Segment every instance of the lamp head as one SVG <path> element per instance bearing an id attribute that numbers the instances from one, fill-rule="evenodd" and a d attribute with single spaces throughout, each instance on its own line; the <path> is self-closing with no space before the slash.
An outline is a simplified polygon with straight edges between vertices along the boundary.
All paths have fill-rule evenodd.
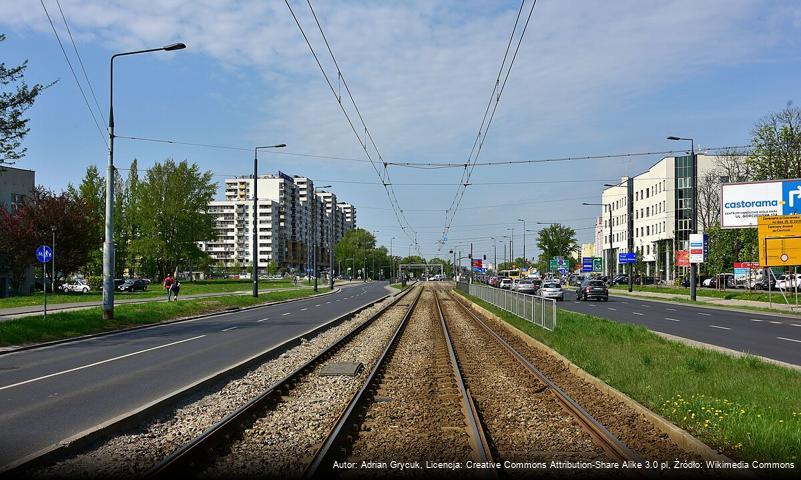
<path id="1" fill-rule="evenodd" d="M 681 140 L 681 138 L 674 136 L 668 136 L 667 139 L 670 140 Z"/>
<path id="2" fill-rule="evenodd" d="M 176 50 L 185 49 L 186 45 L 183 43 L 175 43 L 163 47 L 164 52 L 165 51 L 172 51 Z"/>

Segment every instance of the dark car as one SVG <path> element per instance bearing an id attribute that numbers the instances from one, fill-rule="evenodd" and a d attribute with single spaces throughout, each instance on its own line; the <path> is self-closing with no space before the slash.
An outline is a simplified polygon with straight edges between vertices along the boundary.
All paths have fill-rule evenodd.
<path id="1" fill-rule="evenodd" d="M 123 291 L 131 292 L 138 291 L 143 291 L 147 290 L 148 283 L 141 279 L 128 279 L 118 287 L 117 286 L 118 290 Z"/>
<path id="2" fill-rule="evenodd" d="M 608 301 L 608 290 L 604 282 L 599 280 L 588 280 L 583 282 L 576 292 L 577 300 L 588 300 L 592 298 L 600 299 L 604 301 Z"/>
<path id="3" fill-rule="evenodd" d="M 634 283 L 638 285 L 652 285 L 656 283 L 656 281 L 655 277 L 654 277 L 641 276 L 636 278 Z"/>
<path id="4" fill-rule="evenodd" d="M 628 284 L 628 276 L 626 275 L 617 275 L 611 280 L 610 285 L 621 285 Z"/>
<path id="5" fill-rule="evenodd" d="M 689 277 L 684 277 L 681 283 L 681 287 L 689 288 L 690 284 L 690 282 Z M 700 276 L 696 276 L 696 284 L 697 286 L 701 285 L 701 280 Z"/>

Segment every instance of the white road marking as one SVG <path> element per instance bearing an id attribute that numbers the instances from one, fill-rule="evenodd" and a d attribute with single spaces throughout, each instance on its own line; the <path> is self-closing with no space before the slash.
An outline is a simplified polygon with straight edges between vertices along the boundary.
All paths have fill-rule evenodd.
<path id="1" fill-rule="evenodd" d="M 257 321 L 257 323 L 261 323 L 265 321 L 269 320 L 269 318 L 263 318 L 265 319 L 261 319 Z"/>
<path id="2" fill-rule="evenodd" d="M 330 304 L 332 302 L 328 301 L 327 300 L 326 304 Z"/>
<path id="3" fill-rule="evenodd" d="M 801 324 L 790 324 L 791 326 L 800 327 L 801 327 Z"/>
<path id="4" fill-rule="evenodd" d="M 720 326 L 714 325 L 709 325 L 709 327 L 714 328 L 725 330 L 731 330 L 731 328 L 727 327 Z"/>
<path id="5" fill-rule="evenodd" d="M 763 320 L 761 319 L 755 319 L 754 318 L 750 319 L 751 321 L 756 322 L 763 322 Z"/>
<path id="6" fill-rule="evenodd" d="M 608 310 L 613 311 L 617 311 L 617 309 L 612 307 L 608 307 Z"/>
<path id="7" fill-rule="evenodd" d="M 642 304 L 639 305 L 643 307 L 649 308 L 651 307 L 650 305 Z"/>
<path id="8" fill-rule="evenodd" d="M 316 304 L 315 307 L 316 309 L 316 307 L 320 307 L 321 305 L 320 304 Z"/>
<path id="9" fill-rule="evenodd" d="M 680 320 L 674 318 L 666 317 L 665 316 L 665 320 L 667 320 L 675 322 L 679 322 Z"/>
<path id="10" fill-rule="evenodd" d="M 140 354 L 183 343 L 205 337 L 205 335 L 198 336 L 178 341 L 159 346 L 146 349 L 130 353 L 116 357 L 96 362 L 86 365 L 62 371 L 27 380 L 6 386 L 0 387 L 0 390 L 3 390 L 53 377 L 107 363 L 117 360 Z"/>
<path id="11" fill-rule="evenodd" d="M 589 306 L 593 307 L 597 307 L 597 304 L 589 304 Z"/>
<path id="12" fill-rule="evenodd" d="M 221 330 L 222 332 L 226 332 L 231 330 L 239 328 L 237 327 L 239 326 L 234 326 L 232 327 L 231 327 Z"/>
<path id="13" fill-rule="evenodd" d="M 308 307 L 304 307 L 306 308 L 302 308 L 301 311 L 305 311 L 308 310 Z"/>
<path id="14" fill-rule="evenodd" d="M 666 308 L 667 311 L 677 311 L 676 309 L 670 308 Z"/>
<path id="15" fill-rule="evenodd" d="M 801 343 L 801 340 L 794 339 L 783 337 L 775 337 L 778 339 L 799 343 Z"/>
<path id="16" fill-rule="evenodd" d="M 622 301 L 620 303 L 624 304 L 628 304 L 630 303 L 626 301 Z"/>
<path id="17" fill-rule="evenodd" d="M 706 316 L 712 316 L 711 314 L 702 312 L 695 312 L 699 315 Z"/>
<path id="18" fill-rule="evenodd" d="M 286 316 L 291 314 L 291 312 L 285 312 L 287 313 L 283 313 L 282 316 Z"/>
<path id="19" fill-rule="evenodd" d="M 638 312 L 631 312 L 635 315 L 642 316 L 645 314 Z"/>
<path id="20" fill-rule="evenodd" d="M 769 323 L 774 324 L 780 324 L 783 322 L 775 321 L 769 321 Z"/>

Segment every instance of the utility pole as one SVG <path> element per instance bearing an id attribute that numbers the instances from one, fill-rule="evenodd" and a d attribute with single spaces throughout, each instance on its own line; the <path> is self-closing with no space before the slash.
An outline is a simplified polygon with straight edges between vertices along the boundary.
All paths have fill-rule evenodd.
<path id="1" fill-rule="evenodd" d="M 523 224 L 523 256 L 524 260 L 527 260 L 526 253 L 526 226 L 525 219 L 518 219 L 519 222 L 520 220 Z"/>
<path id="2" fill-rule="evenodd" d="M 628 252 L 633 252 L 634 250 L 634 180 L 632 176 L 627 179 L 627 247 Z M 633 264 L 629 263 L 628 266 L 628 291 L 632 293 L 633 287 Z"/>
<path id="3" fill-rule="evenodd" d="M 332 198 L 332 202 L 330 218 L 331 218 L 331 229 L 329 241 L 329 271 L 330 289 L 334 289 L 334 243 L 335 229 L 336 207 L 336 203 Z"/>

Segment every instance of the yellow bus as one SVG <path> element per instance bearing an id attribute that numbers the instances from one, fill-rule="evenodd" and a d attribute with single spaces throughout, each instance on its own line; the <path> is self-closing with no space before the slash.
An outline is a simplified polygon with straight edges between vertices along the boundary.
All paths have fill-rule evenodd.
<path id="1" fill-rule="evenodd" d="M 508 270 L 502 270 L 498 272 L 499 276 L 509 278 L 513 280 L 518 279 L 521 277 L 520 273 L 520 269 L 512 269 Z"/>

